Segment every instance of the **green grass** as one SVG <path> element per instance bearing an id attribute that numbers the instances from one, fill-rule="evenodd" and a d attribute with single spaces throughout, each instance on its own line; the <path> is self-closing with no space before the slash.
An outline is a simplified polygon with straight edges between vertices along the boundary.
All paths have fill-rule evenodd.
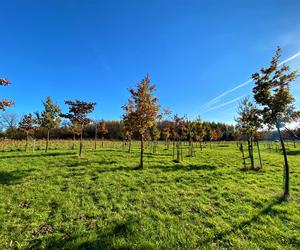
<path id="1" fill-rule="evenodd" d="M 172 151 L 164 150 L 164 145 L 160 144 L 156 154 L 151 154 L 149 149 L 145 152 L 145 170 L 134 170 L 139 160 L 138 144 L 134 145 L 132 154 L 122 151 L 121 144 L 114 143 L 105 148 L 100 148 L 96 151 L 85 149 L 83 158 L 79 160 L 74 150 L 52 150 L 48 153 L 40 152 L 0 152 L 0 249 L 190 249 L 300 249 L 300 144 L 295 150 L 291 144 L 288 151 L 291 168 L 291 196 L 288 202 L 281 200 L 283 176 L 283 160 L 280 152 L 269 152 L 262 145 L 263 171 L 242 171 L 241 154 L 234 143 L 222 144 L 215 143 L 212 150 L 207 146 L 202 152 L 197 148 L 195 157 L 185 157 L 188 151 L 185 147 L 183 163 L 177 164 L 172 161 Z"/>

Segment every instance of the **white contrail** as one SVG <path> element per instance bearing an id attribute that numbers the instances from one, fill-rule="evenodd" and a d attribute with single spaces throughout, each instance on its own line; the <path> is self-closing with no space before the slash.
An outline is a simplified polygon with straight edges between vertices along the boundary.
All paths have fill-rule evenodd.
<path id="1" fill-rule="evenodd" d="M 206 110 L 201 114 L 204 114 L 205 113 L 216 109 L 227 105 L 235 102 L 243 98 L 245 95 L 238 97 L 226 102 L 210 108 Z"/>
<path id="2" fill-rule="evenodd" d="M 223 97 L 234 91 L 243 87 L 247 85 L 253 81 L 254 80 L 250 79 L 240 84 L 235 87 L 224 92 L 218 96 L 205 103 L 206 104 L 202 105 L 200 109 L 205 111 L 203 112 L 205 113 L 211 110 L 210 107 L 215 104 L 219 102 L 221 99 Z M 280 66 L 283 64 L 293 60 L 298 57 L 300 56 L 300 51 L 298 52 L 292 56 L 279 63 L 278 66 Z"/>
<path id="3" fill-rule="evenodd" d="M 278 64 L 278 66 L 282 66 L 281 65 L 290 61 L 298 57 L 299 55 L 300 57 L 300 51 L 298 52 L 292 56 L 290 57 Z"/>
<path id="4" fill-rule="evenodd" d="M 202 109 L 206 109 L 210 107 L 217 102 L 224 96 L 225 96 L 234 91 L 252 82 L 252 79 L 250 79 L 242 83 L 231 89 L 224 92 L 218 96 L 214 98 L 202 106 Z"/>

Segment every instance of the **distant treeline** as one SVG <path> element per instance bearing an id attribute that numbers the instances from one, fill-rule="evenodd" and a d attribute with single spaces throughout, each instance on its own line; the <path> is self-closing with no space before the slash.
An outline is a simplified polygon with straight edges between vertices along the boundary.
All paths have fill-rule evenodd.
<path id="1" fill-rule="evenodd" d="M 223 123 L 209 122 L 203 122 L 203 126 L 211 128 L 211 130 L 217 130 L 221 132 L 219 138 L 216 139 L 226 141 L 234 140 L 234 126 Z M 122 131 L 122 121 L 114 120 L 112 121 L 103 121 L 107 130 L 107 133 L 103 135 L 104 139 L 111 140 L 123 140 L 124 138 Z M 73 139 L 74 134 L 70 129 L 67 123 L 62 123 L 61 127 L 51 129 L 50 138 L 55 139 Z M 4 137 L 10 139 L 26 139 L 26 134 L 15 127 L 10 127 L 5 131 L 0 134 L 2 138 Z M 86 139 L 95 139 L 95 124 L 85 125 L 83 137 Z M 34 131 L 31 136 L 37 139 L 42 139 L 47 137 L 47 129 L 42 127 L 36 127 Z M 165 140 L 164 136 L 162 132 L 165 128 L 170 126 L 174 122 L 170 121 L 158 121 L 157 126 L 160 132 L 160 140 Z M 132 140 L 139 140 L 139 134 L 133 133 Z M 207 135 L 204 134 L 203 140 L 208 141 L 210 140 Z M 98 139 L 102 137 L 99 132 Z M 79 134 L 75 137 L 78 138 Z"/>
<path id="2" fill-rule="evenodd" d="M 209 138 L 209 135 L 204 134 L 203 141 L 208 141 L 212 140 L 217 141 L 229 141 L 236 140 L 235 133 L 235 127 L 224 123 L 214 122 L 203 122 L 203 126 L 211 128 L 212 132 L 214 130 L 220 131 L 218 138 Z M 103 138 L 107 140 L 123 140 L 124 136 L 122 132 L 122 121 L 113 120 L 111 121 L 103 121 L 107 130 L 107 133 L 103 135 Z M 50 134 L 50 138 L 55 139 L 73 139 L 74 133 L 70 129 L 67 123 L 62 123 L 61 127 L 52 129 Z M 26 134 L 18 129 L 17 127 L 11 127 L 6 130 L 0 133 L 0 137 L 4 138 L 21 140 L 26 138 Z M 300 128 L 292 130 L 286 130 L 284 133 L 284 138 L 292 140 L 300 140 Z M 90 124 L 92 125 L 87 125 L 84 129 L 84 133 L 83 135 L 84 139 L 95 139 L 95 124 Z M 34 139 L 43 139 L 47 137 L 47 129 L 42 127 L 37 127 L 31 135 Z M 172 126 L 173 121 L 161 121 L 157 123 L 157 127 L 160 132 L 160 136 L 159 140 L 165 140 L 163 133 L 164 128 Z M 264 138 L 260 139 L 270 140 L 274 140 L 278 139 L 278 135 L 274 130 L 269 132 L 265 132 Z M 133 133 L 132 140 L 139 140 L 139 136 L 137 133 Z M 98 138 L 102 137 L 100 133 L 98 133 Z M 184 139 L 188 140 L 187 135 Z M 79 134 L 75 137 L 78 138 Z"/>

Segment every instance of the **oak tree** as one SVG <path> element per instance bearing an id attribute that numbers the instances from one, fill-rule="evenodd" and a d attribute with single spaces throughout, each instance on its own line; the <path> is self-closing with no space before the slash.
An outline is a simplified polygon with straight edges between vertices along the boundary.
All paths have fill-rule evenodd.
<path id="1" fill-rule="evenodd" d="M 145 78 L 141 82 L 137 84 L 136 89 L 130 88 L 130 92 L 131 96 L 128 101 L 128 103 L 122 107 L 125 112 L 122 119 L 129 119 L 132 123 L 134 131 L 138 133 L 140 137 L 140 164 L 139 168 L 143 168 L 144 145 L 144 141 L 149 129 L 154 125 L 156 121 L 160 116 L 159 112 L 160 108 L 158 104 L 158 98 L 154 96 L 155 89 L 155 85 L 150 85 L 150 76 L 147 74 Z"/>
<path id="2" fill-rule="evenodd" d="M 28 145 L 28 141 L 30 132 L 32 132 L 35 128 L 33 124 L 34 124 L 34 119 L 32 115 L 33 114 L 27 114 L 29 115 L 24 115 L 22 119 L 19 123 L 18 128 L 19 130 L 24 132 L 26 135 L 26 139 L 25 152 L 27 152 Z"/>
<path id="3" fill-rule="evenodd" d="M 48 147 L 50 138 L 50 133 L 51 129 L 53 129 L 59 127 L 61 120 L 60 116 L 61 112 L 61 110 L 59 106 L 53 103 L 51 98 L 49 95 L 43 103 L 44 109 L 41 113 L 37 112 L 35 113 L 36 117 L 36 122 L 42 127 L 47 129 L 47 135 L 45 151 L 46 152 L 48 151 Z"/>
<path id="4" fill-rule="evenodd" d="M 249 157 L 251 165 L 251 169 L 254 169 L 254 164 L 253 143 L 255 134 L 261 126 L 261 120 L 259 116 L 258 110 L 254 104 L 248 99 L 250 98 L 244 98 L 240 103 L 238 107 L 238 117 L 235 119 L 237 123 L 237 126 L 242 134 L 246 135 L 248 144 L 248 149 Z"/>
<path id="5" fill-rule="evenodd" d="M 74 124 L 78 124 L 80 127 L 80 141 L 79 156 L 80 158 L 82 154 L 83 142 L 83 134 L 84 126 L 90 123 L 91 119 L 87 117 L 88 114 L 93 112 L 93 111 L 95 107 L 96 103 L 92 102 L 88 102 L 77 100 L 73 101 L 69 100 L 65 100 L 65 104 L 69 105 L 69 112 L 65 114 L 62 114 L 62 117 L 67 118 Z"/>
<path id="6" fill-rule="evenodd" d="M 272 59 L 269 67 L 260 69 L 260 73 L 256 73 L 252 75 L 255 85 L 253 89 L 254 98 L 257 104 L 261 106 L 260 112 L 262 116 L 263 122 L 271 128 L 275 126 L 279 135 L 284 161 L 284 198 L 289 197 L 289 166 L 284 142 L 281 131 L 281 127 L 290 122 L 299 118 L 300 113 L 295 109 L 294 100 L 295 100 L 290 91 L 290 84 L 295 80 L 298 75 L 298 71 L 292 71 L 291 73 L 289 66 L 285 65 L 279 66 L 278 61 L 281 55 L 281 49 L 278 47 L 274 57 Z"/>

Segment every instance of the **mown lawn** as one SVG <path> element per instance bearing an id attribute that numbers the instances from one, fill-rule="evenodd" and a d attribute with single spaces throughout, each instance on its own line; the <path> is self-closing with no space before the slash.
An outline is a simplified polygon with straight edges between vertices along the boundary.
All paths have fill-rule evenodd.
<path id="1" fill-rule="evenodd" d="M 300 249 L 300 144 L 294 149 L 291 144 L 288 151 L 291 168 L 291 196 L 288 202 L 281 200 L 283 176 L 283 160 L 280 152 L 269 152 L 262 144 L 263 170 L 257 171 L 242 171 L 241 154 L 234 143 L 225 144 L 215 143 L 211 150 L 208 145 L 202 152 L 197 148 L 195 157 L 186 157 L 187 147 L 184 152 L 184 161 L 180 164 L 172 162 L 172 150 L 164 150 L 164 145 L 160 144 L 156 154 L 151 154 L 149 148 L 146 152 L 144 170 L 135 170 L 139 160 L 137 143 L 133 148 L 133 152 L 129 154 L 121 149 L 121 144 L 113 147 L 100 148 L 96 151 L 86 149 L 83 159 L 79 159 L 74 150 L 51 150 L 47 154 L 41 151 L 31 152 L 0 152 L 0 249 L 226 249 Z"/>

